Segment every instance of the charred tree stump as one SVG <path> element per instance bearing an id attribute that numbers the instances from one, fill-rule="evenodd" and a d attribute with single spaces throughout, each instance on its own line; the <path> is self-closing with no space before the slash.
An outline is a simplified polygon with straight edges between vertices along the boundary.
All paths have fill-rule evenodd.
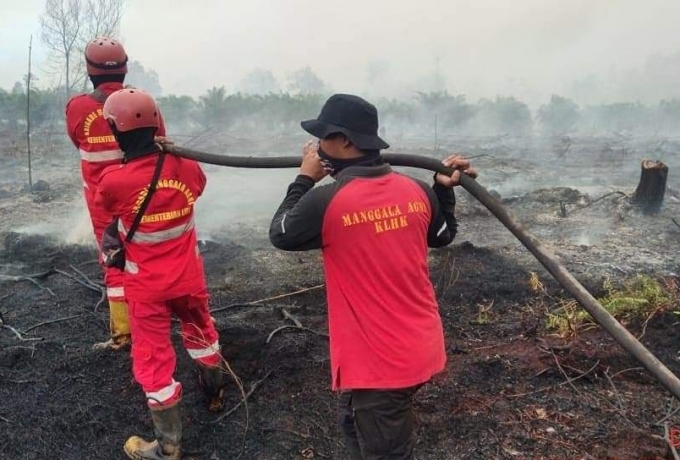
<path id="1" fill-rule="evenodd" d="M 641 166 L 641 174 L 639 183 L 635 192 L 631 198 L 631 203 L 639 206 L 644 214 L 652 214 L 657 213 L 660 209 L 664 198 L 666 187 L 668 171 L 668 166 L 659 161 L 643 160 Z"/>

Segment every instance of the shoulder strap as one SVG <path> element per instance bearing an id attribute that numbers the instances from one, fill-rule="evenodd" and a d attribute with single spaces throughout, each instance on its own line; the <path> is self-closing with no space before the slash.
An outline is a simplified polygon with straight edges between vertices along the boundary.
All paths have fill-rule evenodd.
<path id="1" fill-rule="evenodd" d="M 103 104 L 106 100 L 108 96 L 108 95 L 98 88 L 88 94 L 90 97 L 96 101 Z"/>
<path id="2" fill-rule="evenodd" d="M 126 236 L 125 241 L 127 244 L 131 241 L 135 233 L 141 222 L 141 220 L 149 204 L 151 197 L 156 190 L 159 178 L 165 158 L 165 153 L 161 152 L 157 161 L 153 176 L 146 196 L 137 213 L 131 227 Z"/>

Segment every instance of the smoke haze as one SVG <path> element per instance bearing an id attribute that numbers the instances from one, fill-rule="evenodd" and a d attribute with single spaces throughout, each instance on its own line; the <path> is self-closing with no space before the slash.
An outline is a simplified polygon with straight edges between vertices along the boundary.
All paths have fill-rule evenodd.
<path id="1" fill-rule="evenodd" d="M 670 86 L 664 97 L 680 96 L 680 88 L 667 76 L 678 74 L 653 63 L 661 57 L 678 60 L 680 33 L 676 20 L 680 15 L 680 3 L 673 0 L 597 0 L 476 0 L 425 0 L 410 2 L 347 0 L 341 4 L 306 0 L 229 2 L 206 0 L 199 3 L 176 0 L 136 0 L 126 2 L 121 35 L 132 59 L 157 72 L 165 94 L 186 94 L 194 97 L 217 85 L 234 91 L 246 74 L 255 69 L 268 69 L 282 82 L 294 70 L 309 66 L 336 91 L 398 97 L 411 96 L 415 90 L 446 89 L 473 99 L 509 93 L 533 106 L 545 102 L 552 92 L 578 98 L 578 103 L 597 103 L 616 99 L 659 101 L 659 83 Z M 25 75 L 28 38 L 33 34 L 38 77 L 45 81 L 55 77 L 45 72 L 45 51 L 39 41 L 38 16 L 43 12 L 43 0 L 28 0 L 19 3 L 2 0 L 3 12 L 0 18 L 0 39 L 2 43 L 0 87 L 10 87 Z"/>
<path id="2" fill-rule="evenodd" d="M 680 101 L 663 107 L 658 101 L 680 98 L 680 58 L 680 2 L 669 0 L 551 0 L 425 0 L 410 2 L 345 0 L 342 4 L 307 0 L 251 0 L 246 2 L 158 0 L 127 0 L 120 33 L 131 59 L 158 75 L 156 95 L 188 95 L 195 99 L 189 109 L 162 105 L 171 136 L 181 143 L 211 126 L 213 133 L 191 146 L 216 153 L 296 155 L 306 138 L 298 124 L 301 119 L 316 116 L 323 100 L 292 100 L 276 96 L 267 102 L 278 109 L 246 112 L 251 101 L 226 100 L 237 91 L 288 92 L 291 74 L 308 66 L 323 81 L 325 91 L 358 93 L 377 103 L 386 138 L 396 151 L 406 148 L 422 154 L 456 150 L 472 155 L 491 155 L 473 161 L 483 170 L 482 183 L 507 197 L 546 186 L 601 187 L 631 187 L 637 180 L 640 159 L 653 156 L 677 169 L 678 141 L 664 139 L 680 130 Z M 198 234 L 205 239 L 234 226 L 247 225 L 263 233 L 295 170 L 243 170 L 206 166 L 210 185 L 197 205 Z M 28 38 L 33 35 L 34 74 L 41 89 L 61 83 L 59 74 L 52 71 L 40 40 L 39 21 L 45 0 L 0 1 L 4 13 L 0 17 L 0 88 L 9 89 L 26 74 Z M 57 233 L 70 243 L 93 243 L 83 202 L 76 202 L 57 219 L 20 229 L 29 232 Z M 59 105 L 46 125 L 50 134 L 35 136 L 33 147 L 47 159 L 58 137 L 65 154 L 71 147 L 56 122 L 61 123 L 64 109 Z M 207 103 L 198 99 L 213 87 L 227 90 L 212 113 Z M 595 170 L 607 161 L 618 161 L 603 180 Z M 570 98 L 581 106 L 572 110 L 569 100 L 550 99 L 555 94 Z M 680 189 L 680 182 L 671 174 L 668 185 Z M 588 159 L 588 164 L 572 165 L 570 158 Z M 428 96 L 447 90 L 446 98 L 437 100 Z M 552 135 L 552 140 L 539 140 L 537 134 Z M 612 139 L 594 141 L 595 135 L 606 135 Z M 77 169 L 77 154 L 67 160 Z M 549 111 L 541 113 L 540 107 L 552 102 Z M 632 136 L 647 137 L 638 143 Z"/>

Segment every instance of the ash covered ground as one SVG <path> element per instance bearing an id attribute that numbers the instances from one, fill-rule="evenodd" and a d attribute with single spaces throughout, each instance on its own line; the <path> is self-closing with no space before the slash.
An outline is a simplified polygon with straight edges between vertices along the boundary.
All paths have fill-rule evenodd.
<path id="1" fill-rule="evenodd" d="M 663 422 L 680 427 L 680 418 L 668 392 L 599 327 L 584 328 L 568 336 L 548 327 L 547 314 L 570 298 L 520 243 L 485 209 L 462 190 L 458 192 L 459 233 L 453 246 L 431 252 L 431 270 L 445 327 L 449 362 L 446 371 L 417 395 L 418 459 L 587 459 L 672 458 L 664 439 Z M 142 392 L 133 382 L 128 353 L 96 353 L 91 345 L 107 336 L 107 312 L 96 286 L 102 279 L 81 195 L 77 155 L 64 149 L 35 157 L 33 179 L 45 181 L 33 195 L 24 190 L 27 174 L 24 160 L 7 158 L 0 174 L 0 307 L 5 327 L 0 332 L 0 458 L 123 459 L 122 445 L 130 434 L 152 434 Z M 177 377 L 184 382 L 185 449 L 191 457 L 210 459 L 345 459 L 342 439 L 335 423 L 335 396 L 330 390 L 325 296 L 320 253 L 283 253 L 268 245 L 267 225 L 295 170 L 229 170 L 208 165 L 209 188 L 197 207 L 199 235 L 224 354 L 247 391 L 259 383 L 246 404 L 218 422 L 200 403 L 195 370 L 175 335 L 178 354 Z M 605 279 L 618 284 L 642 273 L 675 287 L 680 273 L 680 228 L 670 219 L 680 217 L 680 139 L 609 137 L 572 138 L 566 152 L 560 139 L 454 138 L 441 140 L 442 150 L 434 153 L 418 139 L 400 139 L 392 151 L 444 156 L 444 151 L 461 151 L 472 157 L 482 185 L 496 192 L 528 230 L 538 237 L 595 296 L 603 296 Z M 649 317 L 625 324 L 673 372 L 680 374 L 678 316 L 665 310 Z M 670 169 L 665 205 L 657 216 L 644 216 L 627 202 L 639 178 L 641 159 L 662 159 Z M 256 142 L 232 136 L 209 139 L 194 146 L 204 150 L 237 154 L 297 155 L 305 138 L 271 138 Z M 272 332 L 289 323 L 283 308 L 313 332 L 291 329 Z M 236 406 L 242 397 L 235 383 L 228 388 L 227 407 Z M 532 272 L 546 286 L 542 292 L 531 287 Z M 244 304 L 301 290 L 305 292 L 249 305 Z M 424 179 L 431 176 L 425 171 L 403 170 Z M 39 274 L 33 282 L 20 277 Z"/>

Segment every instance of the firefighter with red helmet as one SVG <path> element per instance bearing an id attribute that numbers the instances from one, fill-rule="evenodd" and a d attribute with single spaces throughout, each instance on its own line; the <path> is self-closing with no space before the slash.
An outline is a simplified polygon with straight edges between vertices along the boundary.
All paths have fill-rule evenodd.
<path id="1" fill-rule="evenodd" d="M 103 117 L 103 106 L 108 96 L 118 90 L 122 89 L 127 70 L 128 57 L 124 48 L 119 41 L 105 37 L 94 38 L 87 45 L 85 51 L 87 72 L 94 88 L 93 92 L 77 95 L 70 99 L 66 106 L 67 132 L 74 145 L 79 151 L 81 158 L 81 171 L 83 182 L 85 199 L 92 224 L 96 241 L 100 242 L 105 227 L 110 223 L 112 218 L 94 203 L 94 192 L 101 173 L 107 166 L 119 164 L 123 155 L 112 134 L 108 124 Z M 120 272 L 104 267 L 106 291 L 110 310 L 110 339 L 96 347 L 118 349 L 130 343 L 130 336 L 122 277 Z M 160 118 L 159 136 L 165 136 L 165 129 Z"/>
<path id="2" fill-rule="evenodd" d="M 184 348 L 199 366 L 199 381 L 211 411 L 221 411 L 224 380 L 218 335 L 209 312 L 207 287 L 194 224 L 194 203 L 201 195 L 206 184 L 206 176 L 197 162 L 165 154 L 154 141 L 160 122 L 157 104 L 151 96 L 139 89 L 124 89 L 111 94 L 104 104 L 103 115 L 123 153 L 122 164 L 108 167 L 101 175 L 94 199 L 95 206 L 116 217 L 119 239 L 123 241 L 124 263 L 123 279 L 131 327 L 133 374 L 145 393 L 155 429 L 156 439 L 149 443 L 136 435 L 128 439 L 123 449 L 131 459 L 180 459 L 182 427 L 179 405 L 182 385 L 173 378 L 177 358 L 171 340 L 171 319 L 174 313 L 180 320 Z"/>

